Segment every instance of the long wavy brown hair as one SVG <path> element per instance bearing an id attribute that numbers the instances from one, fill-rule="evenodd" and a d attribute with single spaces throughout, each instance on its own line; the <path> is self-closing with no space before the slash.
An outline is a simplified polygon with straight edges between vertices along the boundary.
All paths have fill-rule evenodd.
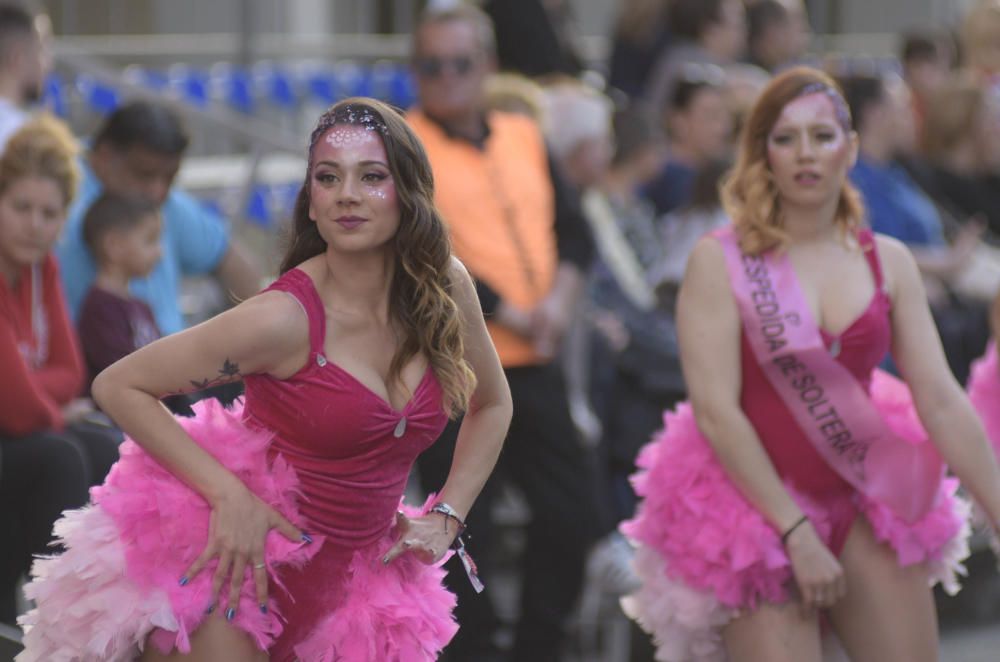
<path id="1" fill-rule="evenodd" d="M 765 89 L 751 111 L 741 133 L 737 162 L 721 186 L 722 202 L 738 233 L 742 250 L 746 253 L 756 255 L 771 249 L 784 247 L 790 238 L 784 230 L 779 193 L 773 179 L 767 155 L 768 137 L 786 105 L 811 90 L 828 94 L 834 102 L 845 131 L 851 131 L 851 118 L 841 91 L 833 79 L 821 71 L 807 67 L 798 67 L 789 70 L 775 78 Z M 865 213 L 859 193 L 845 177 L 840 194 L 834 221 L 846 235 L 861 225 Z"/>
<path id="2" fill-rule="evenodd" d="M 442 387 L 445 410 L 454 418 L 467 408 L 477 379 L 464 357 L 464 321 L 452 296 L 451 244 L 445 225 L 433 202 L 434 185 L 431 167 L 422 145 L 400 114 L 386 104 L 367 98 L 350 98 L 335 104 L 321 116 L 311 136 L 307 174 L 294 206 L 291 241 L 279 269 L 284 273 L 310 258 L 325 252 L 328 247 L 309 215 L 312 157 L 316 142 L 334 125 L 356 125 L 377 132 L 382 139 L 399 201 L 400 226 L 392 241 L 395 261 L 389 295 L 390 320 L 403 338 L 390 364 L 389 381 L 399 380 L 403 368 L 411 358 L 421 352 L 427 357 Z"/>

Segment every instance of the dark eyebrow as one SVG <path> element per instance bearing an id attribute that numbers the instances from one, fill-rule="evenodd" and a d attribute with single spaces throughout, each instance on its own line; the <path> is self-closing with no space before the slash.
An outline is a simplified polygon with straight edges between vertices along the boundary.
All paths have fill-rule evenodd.
<path id="1" fill-rule="evenodd" d="M 359 166 L 364 167 L 375 165 L 381 166 L 388 169 L 388 165 L 382 161 L 374 160 L 359 161 Z M 336 168 L 341 168 L 340 164 L 334 161 L 323 160 L 314 164 L 317 166 L 324 165 Z"/>
<path id="2" fill-rule="evenodd" d="M 835 121 L 824 121 L 820 122 L 815 122 L 807 125 L 806 128 L 810 130 L 835 128 L 839 126 Z M 773 128 L 771 132 L 773 132 L 788 129 L 795 129 L 799 128 L 799 125 L 794 125 L 790 126 L 787 125 Z"/>

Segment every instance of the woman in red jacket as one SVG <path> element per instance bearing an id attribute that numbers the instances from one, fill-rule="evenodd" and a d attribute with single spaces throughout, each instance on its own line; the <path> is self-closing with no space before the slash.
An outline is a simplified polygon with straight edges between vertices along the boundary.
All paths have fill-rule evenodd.
<path id="1" fill-rule="evenodd" d="M 53 523 L 64 509 L 78 507 L 87 502 L 87 486 L 100 482 L 117 457 L 117 433 L 96 421 L 92 406 L 78 399 L 85 372 L 65 305 L 56 263 L 50 251 L 58 236 L 76 185 L 75 143 L 69 131 L 55 119 L 43 118 L 26 125 L 10 139 L 0 159 L 0 376 L 0 540 L 0 621 L 15 622 L 14 587 L 19 577 L 28 570 L 33 554 L 46 553 Z"/>

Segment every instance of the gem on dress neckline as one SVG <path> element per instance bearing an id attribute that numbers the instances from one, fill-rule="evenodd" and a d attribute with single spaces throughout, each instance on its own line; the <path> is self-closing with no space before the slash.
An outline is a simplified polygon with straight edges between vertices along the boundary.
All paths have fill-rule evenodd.
<path id="1" fill-rule="evenodd" d="M 395 427 L 393 432 L 393 436 L 398 439 L 402 437 L 405 434 L 407 425 L 407 420 L 405 416 L 402 416 L 399 420 Z"/>

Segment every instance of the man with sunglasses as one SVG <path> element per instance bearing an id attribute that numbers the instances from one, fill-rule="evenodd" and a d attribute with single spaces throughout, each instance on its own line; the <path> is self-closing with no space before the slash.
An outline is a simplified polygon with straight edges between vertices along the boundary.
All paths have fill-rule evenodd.
<path id="1" fill-rule="evenodd" d="M 424 13 L 415 31 L 413 65 L 418 87 L 419 105 L 407 117 L 426 148 L 435 176 L 435 201 L 449 227 L 455 252 L 475 277 L 490 332 L 504 366 L 514 401 L 514 416 L 501 464 L 507 477 L 518 483 L 532 510 L 521 565 L 521 607 L 511 659 L 526 662 L 558 660 L 564 627 L 582 586 L 586 556 L 593 544 L 613 529 L 605 500 L 598 496 L 595 458 L 580 442 L 570 415 L 565 384 L 556 357 L 561 337 L 567 327 L 592 249 L 583 221 L 570 211 L 568 190 L 554 174 L 539 127 L 529 118 L 484 110 L 484 83 L 495 67 L 495 42 L 489 18 L 478 9 L 465 5 Z M 499 659 L 489 645 L 497 620 L 487 597 L 473 594 L 457 581 L 452 585 L 459 595 L 458 619 L 462 629 L 447 653 L 451 661 Z M 495 534 L 490 517 L 495 484 L 487 486 L 470 515 L 473 554 L 487 576 Z M 420 474 L 427 485 L 446 477 L 457 428 L 454 424 L 421 460 Z"/>

